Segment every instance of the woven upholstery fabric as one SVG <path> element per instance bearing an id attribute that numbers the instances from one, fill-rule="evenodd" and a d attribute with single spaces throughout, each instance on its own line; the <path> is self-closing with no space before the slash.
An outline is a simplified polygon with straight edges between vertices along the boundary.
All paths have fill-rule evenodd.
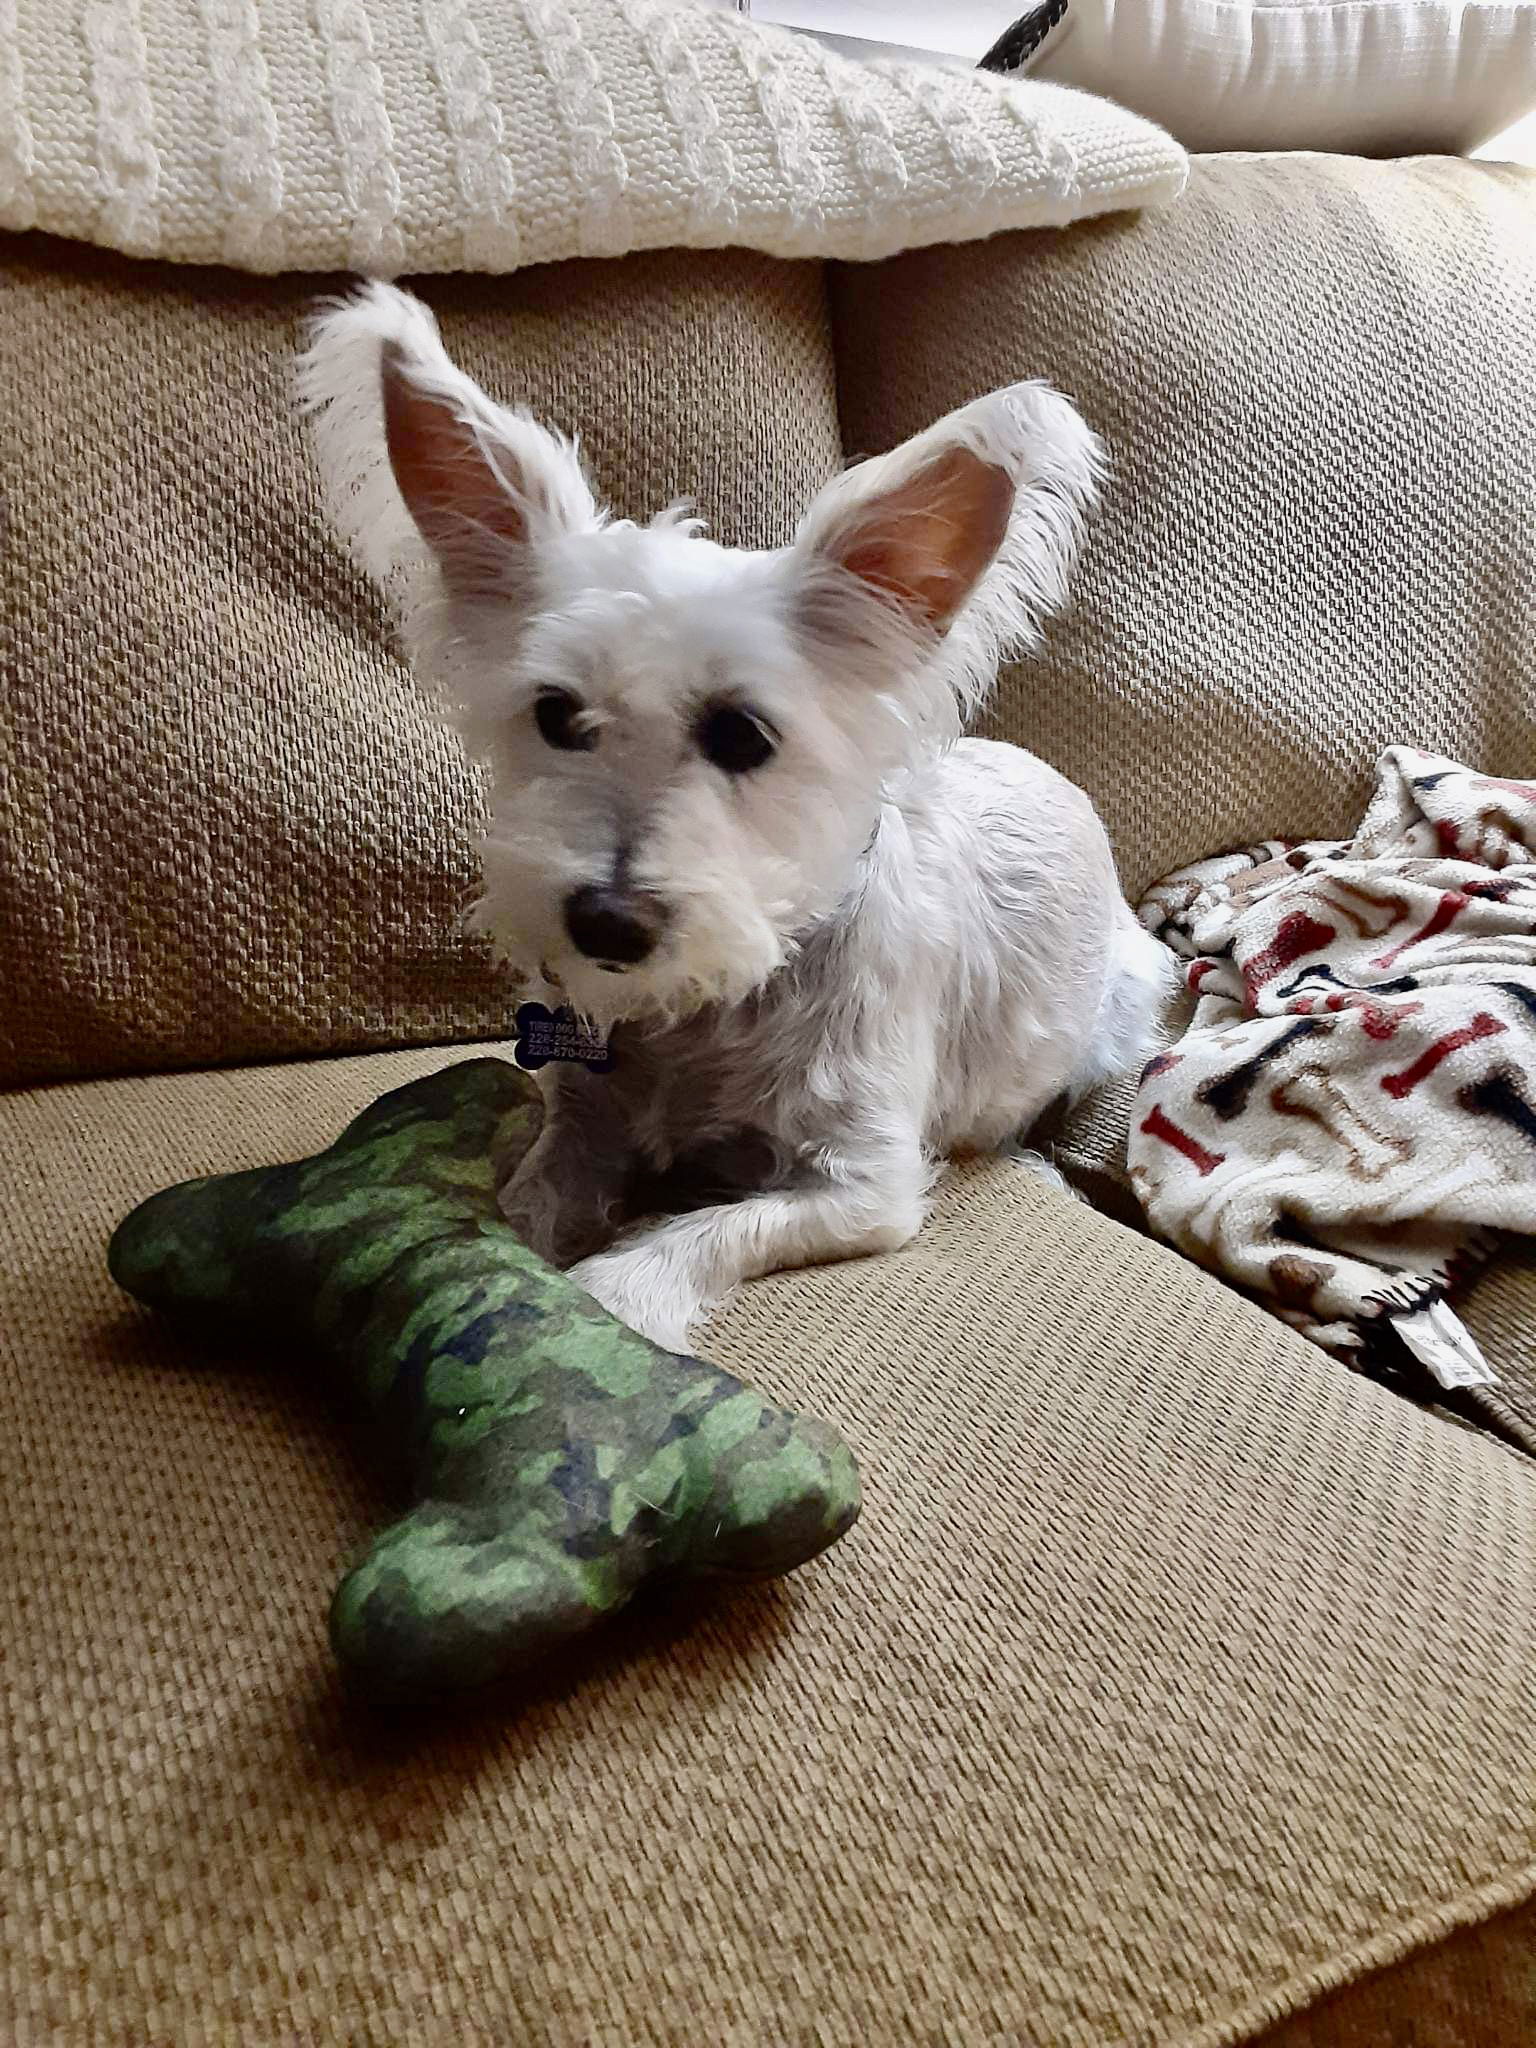
<path id="1" fill-rule="evenodd" d="M 1536 1457 L 1536 1242 L 1525 1238 L 1503 1238 L 1486 1265 L 1475 1274 L 1465 1292 L 1456 1296 L 1456 1309 L 1501 1377 L 1499 1386 L 1478 1391 L 1478 1413 L 1501 1430 Z"/>
<path id="2" fill-rule="evenodd" d="M 1536 2039 L 1536 1907 L 1528 1906 L 1462 1930 L 1393 1968 L 1370 1975 L 1266 2033 L 1257 2048 L 1408 2048 L 1507 2048 Z"/>
<path id="3" fill-rule="evenodd" d="M 89 0 L 14 0 L 0 11 L 0 226 L 58 233 L 133 254 L 256 270 L 511 271 L 527 264 L 661 247 L 752 246 L 776 255 L 872 257 L 910 246 L 1173 198 L 1184 180 L 1185 153 L 1159 129 L 1110 102 L 1061 88 L 920 67 L 865 68 L 804 39 L 686 0 L 385 0 L 350 6 L 338 0 L 145 0 L 126 9 Z"/>
<path id="4" fill-rule="evenodd" d="M 1016 377 L 1043 374 L 1073 396 L 1107 441 L 1116 468 L 1076 582 L 1073 605 L 1036 660 L 1005 678 L 991 726 L 1040 752 L 1094 795 L 1110 825 L 1131 894 L 1190 859 L 1271 836 L 1346 836 L 1361 815 L 1380 747 L 1412 742 L 1480 767 L 1525 773 L 1536 759 L 1536 377 L 1536 171 L 1445 159 L 1383 164 L 1300 155 L 1197 160 L 1185 199 L 1166 212 L 900 257 L 872 269 L 839 269 L 833 289 L 848 450 L 882 450 L 963 400 Z"/>
<path id="5" fill-rule="evenodd" d="M 708 1348 L 727 1365 L 843 1427 L 864 1462 L 867 1507 L 847 1541 L 792 1580 L 630 1618 L 579 1663 L 493 1710 L 378 1723 L 338 1698 L 324 1641 L 324 1607 L 346 1548 L 387 1511 L 304 1360 L 247 1354 L 144 1317 L 112 1292 L 102 1261 L 107 1229 L 132 1202 L 176 1176 L 312 1150 L 366 1100 L 448 1057 L 422 1051 L 258 1070 L 75 1084 L 0 1099 L 9 1196 L 0 1207 L 0 1423 L 9 1467 L 0 1570 L 10 1594 L 0 1671 L 0 1803 L 6 1813 L 1 2007 L 20 2041 L 188 2041 L 632 2044 L 1015 2042 L 1026 2048 L 1186 2047 L 1245 2039 L 1321 1992 L 1528 1895 L 1536 1875 L 1535 1466 L 1349 1376 L 1191 1267 L 998 1160 L 955 1172 L 922 1239 L 900 1254 L 759 1282 L 715 1325 Z"/>
<path id="6" fill-rule="evenodd" d="M 377 601 L 328 535 L 307 442 L 289 401 L 292 342 L 318 286 L 130 264 L 57 242 L 0 240 L 0 476 L 6 537 L 0 556 L 0 655 L 7 738 L 0 765 L 0 1080 L 125 1071 L 478 1034 L 501 1028 L 509 991 L 459 923 L 476 885 L 476 793 L 460 753 L 401 664 Z M 667 253 L 429 285 L 451 348 L 495 390 L 581 435 L 595 477 L 621 511 L 637 516 L 691 494 L 723 538 L 777 544 L 840 459 L 822 270 L 741 253 Z"/>

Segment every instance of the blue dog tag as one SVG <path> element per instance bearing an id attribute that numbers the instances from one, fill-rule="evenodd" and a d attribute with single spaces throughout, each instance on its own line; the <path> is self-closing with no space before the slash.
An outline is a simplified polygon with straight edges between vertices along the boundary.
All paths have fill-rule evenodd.
<path id="1" fill-rule="evenodd" d="M 516 1012 L 513 1058 L 521 1068 L 533 1072 L 552 1062 L 582 1064 L 595 1074 L 610 1072 L 616 1063 L 607 1041 L 566 1006 L 552 1011 L 539 1002 L 523 1003 Z"/>

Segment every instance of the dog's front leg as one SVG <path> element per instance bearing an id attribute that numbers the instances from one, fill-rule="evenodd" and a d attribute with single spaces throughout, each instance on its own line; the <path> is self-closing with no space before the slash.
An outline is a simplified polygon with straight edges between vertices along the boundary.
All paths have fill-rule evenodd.
<path id="1" fill-rule="evenodd" d="M 573 1267 L 570 1274 L 616 1317 L 670 1350 L 685 1350 L 691 1327 L 741 1281 L 778 1270 L 893 1249 L 911 1240 L 922 1224 L 929 1173 L 916 1133 L 908 1142 L 871 1157 L 836 1160 L 801 1184 L 675 1217 Z"/>
<path id="2" fill-rule="evenodd" d="M 580 1069 L 560 1068 L 545 1086 L 545 1120 L 541 1134 L 499 1192 L 499 1205 L 510 1226 L 542 1257 L 556 1266 L 567 1266 L 611 1244 L 621 1225 L 634 1159 L 627 1130 L 607 1082 Z"/>

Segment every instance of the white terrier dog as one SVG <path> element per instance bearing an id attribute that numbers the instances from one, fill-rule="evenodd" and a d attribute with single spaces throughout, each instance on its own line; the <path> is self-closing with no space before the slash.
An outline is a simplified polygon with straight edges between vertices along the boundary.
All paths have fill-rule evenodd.
<path id="1" fill-rule="evenodd" d="M 1100 461 L 1097 441 L 1067 401 L 1042 384 L 1021 384 L 963 407 L 898 449 L 841 474 L 816 497 L 787 548 L 754 553 L 715 545 L 674 507 L 642 528 L 600 509 L 570 443 L 494 401 L 448 359 L 427 308 L 399 291 L 375 285 L 318 320 L 301 371 L 334 513 L 374 576 L 395 590 L 417 670 L 439 691 L 487 778 L 483 927 L 537 988 L 612 1034 L 613 1070 L 545 1067 L 546 1129 L 502 1195 L 514 1224 L 623 1321 L 677 1350 L 698 1318 L 742 1280 L 782 1268 L 899 1247 L 918 1232 L 937 1159 L 994 1147 L 1144 1052 L 1166 958 L 1125 907 L 1103 829 L 1086 795 L 1022 749 L 957 737 L 1008 653 L 1027 646 L 1061 598 Z M 706 1200 L 614 1242 L 626 1221 Z"/>

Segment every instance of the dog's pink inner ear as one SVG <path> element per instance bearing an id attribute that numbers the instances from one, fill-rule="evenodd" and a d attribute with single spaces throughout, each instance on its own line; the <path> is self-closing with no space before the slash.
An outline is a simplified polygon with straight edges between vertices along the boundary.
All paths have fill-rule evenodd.
<path id="1" fill-rule="evenodd" d="M 1015 493 L 1009 474 L 961 445 L 944 452 L 866 508 L 832 552 L 843 568 L 866 584 L 889 595 L 939 633 L 945 630 L 997 553 L 1007 531 Z"/>
<path id="2" fill-rule="evenodd" d="M 521 546 L 528 538 L 525 510 L 503 482 L 469 426 L 450 403 L 424 390 L 408 375 L 400 349 L 387 344 L 381 364 L 387 451 L 400 492 L 416 524 L 452 583 L 476 585 L 505 565 L 507 546 Z"/>

